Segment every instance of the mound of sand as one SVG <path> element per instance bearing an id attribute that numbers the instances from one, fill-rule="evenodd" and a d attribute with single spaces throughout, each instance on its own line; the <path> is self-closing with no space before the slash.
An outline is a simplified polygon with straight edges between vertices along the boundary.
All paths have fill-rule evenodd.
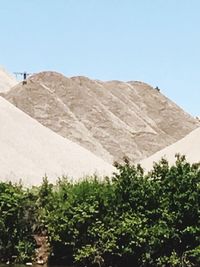
<path id="1" fill-rule="evenodd" d="M 104 82 L 95 80 L 91 80 L 85 77 L 77 77 L 67 78 L 60 74 L 53 72 L 42 72 L 31 77 L 28 81 L 26 85 L 19 84 L 3 95 L 6 99 L 47 127 L 60 135 L 69 139 L 84 147 L 105 160 L 111 163 L 115 160 L 120 161 L 126 155 L 131 161 L 136 162 L 175 142 L 199 126 L 199 122 L 192 117 L 163 95 L 159 91 L 144 83 L 138 82 L 124 82 L 116 81 Z"/>
<path id="2" fill-rule="evenodd" d="M 42 177 L 46 174 L 51 182 L 54 182 L 59 176 L 66 175 L 75 179 L 81 178 L 86 175 L 91 175 L 95 173 L 101 176 L 105 175 L 109 175 L 115 170 L 114 167 L 105 162 L 87 150 L 55 133 L 27 115 L 7 101 L 1 97 L 0 98 L 0 164 L 0 175 L 1 181 L 4 180 L 19 181 L 21 178 L 24 185 L 37 185 L 42 181 Z"/>
<path id="3" fill-rule="evenodd" d="M 156 153 L 150 157 L 141 161 L 141 165 L 148 171 L 151 170 L 154 162 L 158 162 L 161 158 L 164 158 L 168 160 L 170 164 L 176 163 L 175 162 L 175 154 L 180 153 L 178 154 L 185 155 L 187 160 L 191 163 L 195 163 L 200 162 L 200 126 L 182 139 L 175 143 Z"/>
<path id="4" fill-rule="evenodd" d="M 7 91 L 12 87 L 18 83 L 16 79 L 4 69 L 1 66 L 0 69 L 0 92 L 5 92 Z"/>

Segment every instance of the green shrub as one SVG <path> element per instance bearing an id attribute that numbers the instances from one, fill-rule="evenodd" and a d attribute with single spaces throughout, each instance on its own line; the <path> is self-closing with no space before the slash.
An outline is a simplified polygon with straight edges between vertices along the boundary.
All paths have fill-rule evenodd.
<path id="1" fill-rule="evenodd" d="M 118 172 L 109 179 L 100 182 L 97 177 L 90 177 L 75 184 L 71 183 L 65 178 L 59 179 L 55 186 L 51 185 L 45 177 L 42 186 L 26 190 L 19 186 L 4 183 L 0 183 L 0 259 L 7 259 L 16 254 L 18 261 L 24 262 L 30 259 L 34 254 L 35 245 L 32 234 L 43 234 L 48 236 L 52 254 L 49 261 L 54 262 L 84 266 L 96 265 L 101 266 L 148 266 L 167 267 L 200 266 L 200 164 L 189 164 L 184 157 L 177 155 L 176 164 L 170 167 L 167 161 L 163 160 L 155 165 L 152 171 L 146 175 L 140 166 L 133 166 L 126 160 L 124 165 L 117 164 Z"/>
<path id="2" fill-rule="evenodd" d="M 28 191 L 23 190 L 20 185 L 13 185 L 10 183 L 0 183 L 0 260 L 7 260 L 15 256 L 16 260 L 22 261 L 22 262 L 26 259 L 30 259 L 33 254 L 34 250 L 34 241 L 32 235 L 32 218 L 31 220 L 33 206 L 33 202 L 29 200 L 29 195 Z M 26 258 L 24 255 L 25 252 Z M 24 249 L 21 248 L 24 247 Z"/>

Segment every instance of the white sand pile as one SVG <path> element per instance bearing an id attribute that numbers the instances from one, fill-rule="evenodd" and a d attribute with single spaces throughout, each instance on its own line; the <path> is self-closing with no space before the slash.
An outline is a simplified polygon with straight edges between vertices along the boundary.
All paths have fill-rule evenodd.
<path id="1" fill-rule="evenodd" d="M 6 71 L 6 70 L 1 67 L 0 68 L 0 92 L 4 92 L 8 91 L 11 87 L 15 86 L 18 82 L 17 81 L 14 77 L 15 76 L 13 76 L 7 72 Z"/>
<path id="2" fill-rule="evenodd" d="M 21 83 L 14 87 L 3 96 L 9 101 L 42 124 L 64 137 L 86 148 L 96 155 L 111 163 L 115 160 L 120 162 L 125 155 L 133 162 L 137 162 L 151 155 L 169 145 L 179 140 L 199 126 L 199 122 L 184 111 L 174 103 L 164 96 L 161 92 L 142 82 L 123 82 L 117 81 L 103 82 L 83 77 L 76 77 L 68 78 L 60 74 L 53 72 L 42 72 L 29 78 L 25 86 Z"/>
<path id="3" fill-rule="evenodd" d="M 168 160 L 170 164 L 176 163 L 175 162 L 175 154 L 180 153 L 178 154 L 185 155 L 187 160 L 191 163 L 193 163 L 200 162 L 200 127 L 195 130 L 182 139 L 175 143 L 156 153 L 150 157 L 141 161 L 141 165 L 145 168 L 146 171 L 151 170 L 154 162 L 157 162 L 163 157 Z"/>
<path id="4" fill-rule="evenodd" d="M 67 175 L 75 179 L 96 173 L 100 175 L 109 175 L 115 170 L 114 167 L 105 162 L 87 150 L 67 139 L 62 137 L 39 123 L 1 97 L 0 98 L 0 180 L 7 180 L 18 181 L 22 179 L 24 185 L 37 185 L 42 181 L 42 177 L 46 174 L 51 182 L 55 182 L 58 176 Z"/>

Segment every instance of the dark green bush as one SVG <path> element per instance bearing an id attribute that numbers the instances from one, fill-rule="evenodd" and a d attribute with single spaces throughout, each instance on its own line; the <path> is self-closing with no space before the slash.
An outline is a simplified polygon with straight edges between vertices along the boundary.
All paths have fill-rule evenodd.
<path id="1" fill-rule="evenodd" d="M 35 244 L 32 236 L 33 212 L 34 207 L 33 202 L 31 199 L 31 196 L 28 191 L 23 190 L 21 186 L 17 185 L 13 185 L 10 183 L 0 183 L 0 259 L 6 261 L 16 255 L 18 261 L 23 262 L 27 260 L 30 260 L 34 252 Z"/>

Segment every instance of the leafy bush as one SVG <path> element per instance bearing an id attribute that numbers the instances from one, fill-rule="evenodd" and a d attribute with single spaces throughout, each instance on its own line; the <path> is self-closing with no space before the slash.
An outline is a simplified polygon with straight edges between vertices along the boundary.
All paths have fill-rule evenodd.
<path id="1" fill-rule="evenodd" d="M 34 254 L 34 244 L 32 236 L 35 233 L 42 233 L 48 236 L 52 254 L 49 260 L 53 262 L 86 266 L 94 265 L 101 266 L 163 266 L 200 266 L 200 164 L 189 164 L 184 157 L 177 156 L 176 164 L 170 167 L 167 161 L 163 159 L 160 163 L 155 164 L 153 170 L 146 175 L 140 166 L 133 166 L 126 160 L 124 165 L 117 164 L 118 172 L 110 178 L 100 182 L 97 177 L 90 177 L 75 184 L 71 183 L 65 178 L 58 180 L 56 186 L 51 186 L 46 177 L 40 187 L 29 190 L 25 190 L 18 186 L 2 183 L 0 185 L 0 258 L 5 259 L 17 254 L 19 261 L 25 261 Z"/>
<path id="2" fill-rule="evenodd" d="M 35 246 L 34 241 L 32 235 L 32 218 L 33 203 L 30 199 L 29 192 L 22 189 L 21 185 L 13 185 L 10 183 L 0 183 L 0 259 L 5 260 L 9 260 L 12 256 L 16 256 L 19 261 L 29 260 L 33 254 Z"/>

